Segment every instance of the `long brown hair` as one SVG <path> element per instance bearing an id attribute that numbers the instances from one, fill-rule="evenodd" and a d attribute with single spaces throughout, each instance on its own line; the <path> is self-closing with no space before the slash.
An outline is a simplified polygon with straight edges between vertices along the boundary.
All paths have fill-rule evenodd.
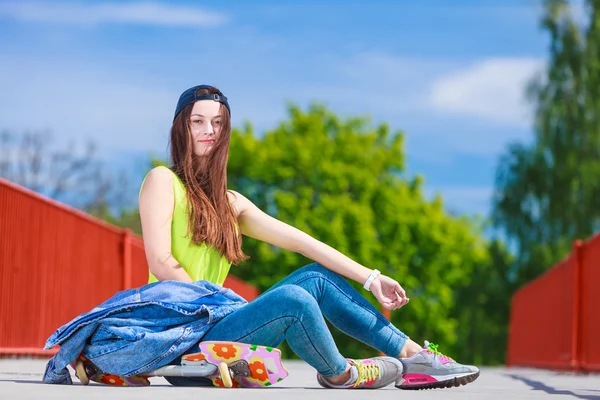
<path id="1" fill-rule="evenodd" d="M 207 162 L 199 163 L 198 157 L 194 153 L 194 145 L 191 134 L 190 119 L 193 104 L 186 106 L 175 119 L 172 126 L 170 137 L 172 170 L 182 181 L 186 189 L 188 214 L 189 216 L 188 233 L 196 245 L 204 243 L 217 249 L 221 255 L 227 258 L 229 262 L 236 264 L 249 258 L 243 252 L 241 248 L 242 242 L 241 232 L 237 229 L 234 213 L 227 196 L 227 164 L 228 160 L 231 128 L 230 112 L 221 102 L 220 107 L 222 122 L 219 134 L 207 155 Z M 216 88 L 212 87 L 208 89 L 198 89 L 197 95 L 223 94 Z"/>

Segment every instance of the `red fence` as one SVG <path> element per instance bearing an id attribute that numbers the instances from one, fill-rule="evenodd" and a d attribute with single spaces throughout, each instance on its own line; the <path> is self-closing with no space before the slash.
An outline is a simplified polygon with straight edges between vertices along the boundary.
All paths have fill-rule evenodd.
<path id="1" fill-rule="evenodd" d="M 527 366 L 578 371 L 600 371 L 600 299 L 592 288 L 600 282 L 600 234 L 583 243 L 576 242 L 570 255 L 539 278 L 522 288 L 513 296 L 511 309 L 507 364 L 513 366 Z"/>
<path id="2" fill-rule="evenodd" d="M 577 348 L 576 367 L 583 370 L 596 371 L 600 371 L 600 294 L 593 288 L 600 284 L 600 234 L 582 246 L 581 254 L 581 266 L 579 304 L 580 313 L 579 322 L 579 344 Z"/>
<path id="3" fill-rule="evenodd" d="M 118 291 L 145 284 L 149 276 L 142 240 L 125 229 L 120 229 L 75 209 L 54 201 L 0 178 L 0 354 L 28 355 L 41 355 L 54 353 L 42 349 L 47 338 L 60 326 L 106 300 Z M 258 289 L 230 275 L 224 284 L 249 301 L 258 295 Z"/>

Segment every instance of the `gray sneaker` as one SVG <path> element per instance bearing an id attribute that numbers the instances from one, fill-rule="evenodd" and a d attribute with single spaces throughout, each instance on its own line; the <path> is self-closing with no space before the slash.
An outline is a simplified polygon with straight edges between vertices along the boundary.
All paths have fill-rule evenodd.
<path id="1" fill-rule="evenodd" d="M 360 360 L 347 359 L 352 368 L 350 370 L 351 376 L 345 384 L 341 385 L 333 385 L 325 378 L 317 374 L 318 383 L 325 388 L 356 389 L 376 389 L 384 387 L 397 381 L 398 377 L 402 374 L 403 368 L 402 364 L 398 359 L 390 357 L 376 357 L 372 358 Z"/>
<path id="2" fill-rule="evenodd" d="M 462 365 L 456 362 L 451 358 L 444 355 L 439 352 L 436 345 L 425 341 L 425 348 L 420 352 L 408 358 L 404 358 L 400 359 L 404 367 L 403 374 L 396 383 L 396 387 L 400 389 L 411 389 L 415 390 L 422 389 L 445 388 L 456 387 L 470 383 L 477 379 L 480 372 L 477 367 L 468 365 Z"/>

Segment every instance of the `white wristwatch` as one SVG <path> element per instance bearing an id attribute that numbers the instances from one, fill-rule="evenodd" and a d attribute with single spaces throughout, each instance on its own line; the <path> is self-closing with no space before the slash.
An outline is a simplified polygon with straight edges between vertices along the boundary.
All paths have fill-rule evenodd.
<path id="1" fill-rule="evenodd" d="M 370 291 L 370 287 L 373 281 L 380 275 L 380 271 L 376 269 L 374 269 L 371 273 L 364 285 L 363 288 L 369 291 Z"/>

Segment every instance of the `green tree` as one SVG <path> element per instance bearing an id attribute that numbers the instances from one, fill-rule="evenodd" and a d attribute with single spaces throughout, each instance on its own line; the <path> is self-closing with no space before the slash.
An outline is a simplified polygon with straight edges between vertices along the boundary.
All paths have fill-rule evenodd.
<path id="1" fill-rule="evenodd" d="M 342 120 L 322 106 L 315 103 L 306 113 L 294 106 L 289 106 L 289 119 L 259 138 L 250 125 L 232 132 L 228 185 L 246 196 L 267 213 L 304 231 L 370 268 L 376 268 L 399 281 L 407 291 L 411 300 L 408 306 L 392 313 L 393 322 L 418 342 L 427 339 L 437 342 L 449 352 L 456 350 L 459 313 L 455 310 L 460 288 L 469 284 L 476 266 L 489 263 L 487 248 L 475 225 L 465 218 L 452 217 L 445 213 L 441 199 L 426 201 L 422 194 L 422 178 L 409 178 L 404 175 L 403 135 L 399 132 L 391 132 L 385 123 L 371 128 L 366 118 L 350 118 Z M 299 255 L 247 238 L 244 243 L 244 249 L 251 259 L 231 269 L 233 273 L 265 290 L 294 270 L 310 261 Z M 345 355 L 353 357 L 372 355 L 373 351 L 334 330 L 335 341 Z M 354 283 L 376 305 L 376 299 Z"/>
<path id="2" fill-rule="evenodd" d="M 598 1 L 587 1 L 589 19 L 585 27 L 574 22 L 567 2 L 563 0 L 546 0 L 542 26 L 550 34 L 550 52 L 546 72 L 532 82 L 528 92 L 536 107 L 535 134 L 532 145 L 512 144 L 501 160 L 497 173 L 497 196 L 494 207 L 494 223 L 508 237 L 511 248 L 518 255 L 512 272 L 518 286 L 535 278 L 569 252 L 573 240 L 587 237 L 600 229 L 600 124 L 600 39 Z"/>

